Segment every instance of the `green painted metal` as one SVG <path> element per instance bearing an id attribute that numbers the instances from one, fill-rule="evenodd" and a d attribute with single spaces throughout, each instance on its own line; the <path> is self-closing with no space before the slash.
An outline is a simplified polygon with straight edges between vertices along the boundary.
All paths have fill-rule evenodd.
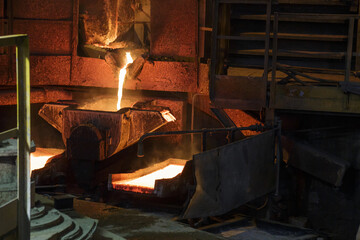
<path id="1" fill-rule="evenodd" d="M 17 134 L 18 140 L 17 176 L 18 180 L 18 200 L 17 213 L 18 239 L 30 239 L 30 183 L 30 122 L 30 70 L 29 47 L 29 40 L 27 34 L 20 34 L 16 35 L 0 36 L 0 46 L 16 46 L 16 61 L 17 83 L 17 129 L 12 129 L 1 134 L 0 133 L 1 139 L 5 136 L 10 137 L 15 137 Z"/>
<path id="2" fill-rule="evenodd" d="M 15 35 L 10 35 L 0 36 L 0 46 L 4 47 L 7 46 L 15 46 L 19 47 L 24 41 L 25 39 L 29 39 L 28 38 L 26 34 L 17 34 Z"/>
<path id="3" fill-rule="evenodd" d="M 1 141 L 11 138 L 17 138 L 18 136 L 18 128 L 14 128 L 9 130 L 8 130 L 0 133 L 0 141 Z"/>

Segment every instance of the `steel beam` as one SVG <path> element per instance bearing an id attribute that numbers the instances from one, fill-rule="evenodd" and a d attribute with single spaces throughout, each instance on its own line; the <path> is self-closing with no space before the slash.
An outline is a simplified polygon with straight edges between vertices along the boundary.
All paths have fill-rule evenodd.
<path id="1" fill-rule="evenodd" d="M 18 168 L 17 172 L 18 184 L 18 197 L 19 201 L 18 208 L 18 235 L 19 239 L 30 239 L 30 211 L 31 207 L 30 194 L 31 190 L 30 185 L 30 146 L 31 142 L 30 137 L 30 70 L 29 47 L 29 41 L 27 35 L 17 47 L 16 55 L 17 61 L 16 60 L 17 78 L 17 126 L 19 131 L 18 144 L 18 159 L 17 164 Z"/>
<path id="2" fill-rule="evenodd" d="M 13 128 L 13 129 L 8 130 L 0 133 L 0 142 L 7 139 L 11 138 L 15 138 L 18 137 L 18 130 L 17 128 Z"/>
<path id="3" fill-rule="evenodd" d="M 19 47 L 23 42 L 26 38 L 27 40 L 27 35 L 25 34 L 18 34 L 14 35 L 0 36 L 0 46 L 4 47 L 7 46 L 15 46 Z"/>
<path id="4" fill-rule="evenodd" d="M 345 82 L 348 82 L 350 77 L 351 66 L 352 54 L 353 41 L 354 27 L 354 18 L 350 18 L 349 21 L 348 36 L 347 49 L 346 58 L 345 75 Z"/>
<path id="5" fill-rule="evenodd" d="M 29 162 L 31 145 L 30 138 L 30 76 L 29 43 L 28 37 L 25 33 L 16 35 L 0 36 L 0 46 L 17 46 L 16 50 L 17 94 L 17 129 L 12 129 L 1 134 L 2 136 L 15 137 L 12 135 L 18 135 L 18 156 L 17 167 L 18 189 L 17 222 L 18 232 L 17 238 L 26 240 L 30 239 L 30 209 L 31 205 L 30 196 L 30 164 Z"/>

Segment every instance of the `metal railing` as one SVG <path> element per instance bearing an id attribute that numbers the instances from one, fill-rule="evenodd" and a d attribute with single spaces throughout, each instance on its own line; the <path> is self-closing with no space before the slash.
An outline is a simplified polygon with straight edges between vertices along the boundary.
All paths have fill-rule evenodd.
<path id="1" fill-rule="evenodd" d="M 324 79 L 317 77 L 310 76 L 300 72 L 292 70 L 289 72 L 295 73 L 291 77 L 303 85 L 307 85 L 306 83 L 295 76 L 294 75 L 299 75 L 318 82 L 330 84 L 334 86 L 340 86 L 342 90 L 346 96 L 344 103 L 344 109 L 349 109 L 350 99 L 350 93 L 360 94 L 360 89 L 359 84 L 357 83 L 352 84 L 350 80 L 353 52 L 353 48 L 354 28 L 355 20 L 359 21 L 360 17 L 355 15 L 343 16 L 340 15 L 338 18 L 344 21 L 348 21 L 348 30 L 346 51 L 344 55 L 345 62 L 344 71 L 344 80 L 342 81 Z M 331 21 L 330 15 L 326 14 L 322 14 L 314 15 L 313 14 L 304 16 L 304 15 L 293 13 L 283 13 L 275 12 L 273 18 L 273 35 L 272 58 L 272 74 L 270 86 L 270 101 L 269 106 L 275 106 L 276 88 L 276 78 L 277 70 L 285 70 L 278 62 L 279 46 L 278 48 L 279 25 L 279 21 L 283 17 L 290 17 L 293 19 L 301 19 L 311 17 L 315 17 L 318 19 L 327 20 Z M 356 51 L 356 57 L 358 54 Z"/>
<path id="2" fill-rule="evenodd" d="M 229 132 L 231 136 L 229 140 L 230 140 L 231 143 L 234 139 L 234 132 L 239 131 L 245 130 L 256 131 L 265 131 L 268 127 L 262 125 L 257 124 L 246 127 L 241 127 L 219 128 L 209 128 L 193 130 L 176 131 L 160 132 L 150 132 L 145 134 L 141 136 L 138 142 L 138 147 L 137 156 L 139 157 L 143 157 L 144 155 L 143 141 L 147 138 L 154 137 L 163 137 L 177 135 L 201 134 L 202 136 L 202 151 L 206 151 L 206 138 L 208 133 L 227 132 Z"/>
<path id="3" fill-rule="evenodd" d="M 0 133 L 0 141 L 10 138 L 17 138 L 18 145 L 17 170 L 18 193 L 17 216 L 17 239 L 30 239 L 30 168 L 30 99 L 30 77 L 29 42 L 28 36 L 25 34 L 20 34 L 18 35 L 14 35 L 0 36 L 0 47 L 12 46 L 16 46 L 16 81 L 17 89 L 17 127 L 13 129 Z"/>
<path id="4" fill-rule="evenodd" d="M 250 4 L 266 4 L 266 18 L 265 33 L 265 37 L 263 38 L 265 46 L 264 57 L 264 66 L 263 81 L 266 86 L 268 79 L 269 67 L 270 45 L 271 23 L 271 16 L 273 0 L 254 0 L 250 1 L 236 0 L 213 0 L 213 4 L 212 6 L 213 10 L 212 17 L 212 31 L 211 42 L 211 63 L 210 67 L 209 88 L 209 94 L 210 100 L 214 101 L 215 95 L 215 88 L 216 76 L 220 74 L 219 71 L 219 51 L 218 40 L 226 39 L 239 40 L 252 39 L 253 37 L 226 36 L 217 34 L 221 31 L 219 23 L 219 8 L 220 4 L 239 4 L 243 3 Z"/>
<path id="5" fill-rule="evenodd" d="M 273 18 L 274 19 L 273 24 L 273 38 L 272 61 L 272 82 L 275 83 L 276 79 L 277 59 L 279 50 L 278 47 L 278 39 L 279 21 L 281 17 L 290 17 L 293 19 L 301 19 L 305 17 L 315 17 L 313 15 L 309 15 L 305 16 L 294 13 L 283 13 L 275 12 Z M 347 44 L 345 56 L 344 78 L 344 82 L 349 82 L 350 80 L 351 67 L 352 63 L 353 51 L 354 24 L 355 20 L 359 20 L 359 16 L 349 15 L 351 16 L 343 17 L 343 20 L 348 20 L 349 24 L 348 27 Z M 328 14 L 319 15 L 315 15 L 317 19 L 331 20 L 330 19 Z M 271 33 L 266 33 L 267 37 L 269 37 Z"/>

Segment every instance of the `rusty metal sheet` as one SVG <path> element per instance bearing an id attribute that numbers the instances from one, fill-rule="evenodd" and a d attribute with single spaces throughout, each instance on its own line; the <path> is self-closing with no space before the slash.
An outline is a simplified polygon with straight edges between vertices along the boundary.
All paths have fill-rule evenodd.
<path id="1" fill-rule="evenodd" d="M 32 86 L 37 85 L 63 85 L 68 86 L 70 81 L 70 68 L 71 56 L 30 56 L 30 64 L 31 84 Z"/>
<path id="2" fill-rule="evenodd" d="M 31 82 L 31 86 L 42 85 L 56 85 L 58 86 L 63 85 L 68 86 L 70 81 L 70 70 L 71 56 L 30 56 L 30 68 Z M 1 83 L 5 85 L 16 85 L 16 77 L 9 79 L 5 82 L 1 79 L 2 81 Z M 16 59 L 13 57 L 12 68 L 12 76 L 16 76 L 16 72 L 15 63 Z"/>
<path id="3" fill-rule="evenodd" d="M 209 65 L 207 64 L 199 64 L 199 84 L 198 93 L 205 94 L 205 95 L 209 95 Z"/>
<path id="4" fill-rule="evenodd" d="M 169 1 L 157 0 L 151 0 L 151 47 L 150 51 L 152 55 L 169 56 L 176 56 L 195 57 L 196 49 L 195 51 L 195 46 L 197 30 L 197 5 L 196 1 L 190 0 Z"/>
<path id="5" fill-rule="evenodd" d="M 224 109 L 225 111 L 232 120 L 236 125 L 238 127 L 243 127 L 258 124 L 262 124 L 259 120 L 250 115 L 244 111 L 237 109 Z M 257 134 L 256 132 L 247 130 L 243 130 L 242 133 L 246 136 L 256 135 Z"/>
<path id="6" fill-rule="evenodd" d="M 214 105 L 224 108 L 235 108 L 245 110 L 256 110 L 258 111 L 262 108 L 266 107 L 266 90 L 267 86 L 265 81 L 261 78 L 257 77 L 228 76 L 222 75 L 217 75 L 215 83 L 215 95 L 213 101 L 212 101 Z"/>
<path id="7" fill-rule="evenodd" d="M 83 17 L 80 20 L 80 28 L 81 26 L 80 32 L 83 32 L 83 36 L 85 39 L 86 44 L 97 44 L 105 46 L 121 38 L 130 30 L 133 25 L 134 17 L 134 8 L 131 1 L 96 0 L 88 1 L 80 0 L 80 13 Z"/>
<path id="8" fill-rule="evenodd" d="M 20 33 L 18 34 L 24 33 L 28 34 L 30 41 L 30 52 L 38 54 L 71 54 L 72 21 L 57 21 L 35 20 L 14 20 L 13 27 L 13 34 Z"/>
<path id="9" fill-rule="evenodd" d="M 38 113 L 40 117 L 41 117 L 45 120 L 56 129 L 60 132 L 62 133 L 63 131 L 63 113 L 64 109 L 69 107 L 69 105 L 59 104 L 53 103 L 51 104 L 44 104 Z"/>
<path id="10" fill-rule="evenodd" d="M 60 0 L 62 1 L 54 0 L 13 0 L 13 7 L 14 5 L 13 13 L 15 18 L 19 18 L 42 19 L 50 19 L 55 20 L 72 19 L 73 0 Z"/>
<path id="11" fill-rule="evenodd" d="M 274 150 L 275 130 L 270 130 L 258 135 L 198 154 L 193 156 L 196 182 L 197 183 L 196 190 L 183 214 L 182 218 L 194 218 L 221 215 L 248 202 L 274 190 L 276 177 L 274 159 Z"/>
<path id="12" fill-rule="evenodd" d="M 59 100 L 72 100 L 72 95 L 70 92 L 57 89 L 32 89 L 30 99 L 31 103 L 40 103 L 51 102 L 55 102 Z M 3 90 L 5 91 L 1 91 L 0 96 L 1 94 L 0 101 L 0 105 L 16 105 L 17 103 L 17 99 L 16 90 Z"/>
<path id="13" fill-rule="evenodd" d="M 72 79 L 70 83 L 70 70 L 71 56 L 30 56 L 31 66 L 32 85 L 63 85 L 96 87 L 113 88 L 118 88 L 118 76 L 104 60 L 100 59 L 80 57 L 75 57 L 72 72 Z M 127 79 L 124 85 L 124 89 L 143 90 L 167 91 L 188 92 L 196 92 L 197 88 L 196 79 L 196 69 L 194 63 L 174 62 L 155 62 L 153 66 L 151 63 L 145 63 L 144 67 L 137 80 Z M 15 80 L 7 84 L 15 85 Z"/>
<path id="14" fill-rule="evenodd" d="M 111 68 L 105 61 L 101 59 L 80 57 L 75 57 L 72 71 L 72 75 L 73 75 L 71 83 L 72 86 L 88 86 L 101 87 L 118 88 L 118 80 L 117 75 L 113 72 Z"/>
<path id="15" fill-rule="evenodd" d="M 141 72 L 137 79 L 133 80 L 127 80 L 123 88 L 130 89 L 164 91 L 189 92 L 197 92 L 197 80 L 196 68 L 195 63 L 183 62 L 171 62 L 155 61 L 153 64 L 149 62 L 145 63 Z"/>

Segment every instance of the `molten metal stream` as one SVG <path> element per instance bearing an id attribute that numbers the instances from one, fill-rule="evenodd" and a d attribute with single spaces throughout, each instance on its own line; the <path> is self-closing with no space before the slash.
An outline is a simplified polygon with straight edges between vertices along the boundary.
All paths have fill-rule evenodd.
<path id="1" fill-rule="evenodd" d="M 121 102 L 123 91 L 123 87 L 127 70 L 128 65 L 134 62 L 131 56 L 130 52 L 126 52 L 126 63 L 124 67 L 120 70 L 119 75 L 118 95 L 117 110 L 120 110 L 121 106 Z"/>
<path id="2" fill-rule="evenodd" d="M 113 183 L 114 188 L 119 189 L 134 191 L 139 192 L 147 192 L 145 191 L 140 191 L 138 188 L 150 189 L 153 190 L 155 186 L 155 181 L 159 179 L 166 179 L 175 177 L 183 171 L 184 165 L 179 165 L 171 164 L 159 170 L 158 170 L 151 173 L 135 179 L 118 181 L 114 182 Z"/>

